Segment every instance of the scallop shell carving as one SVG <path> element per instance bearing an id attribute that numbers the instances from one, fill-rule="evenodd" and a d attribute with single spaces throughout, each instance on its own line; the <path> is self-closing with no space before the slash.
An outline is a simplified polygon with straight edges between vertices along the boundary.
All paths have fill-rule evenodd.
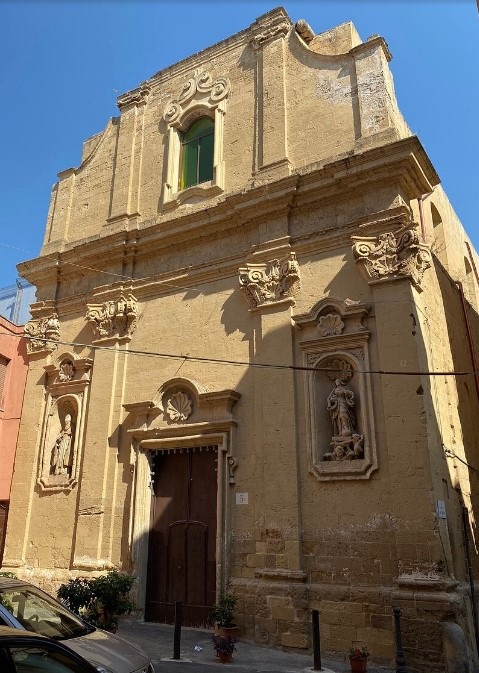
<path id="1" fill-rule="evenodd" d="M 342 334 L 344 327 L 344 323 L 339 315 L 335 313 L 331 313 L 320 317 L 318 322 L 319 330 L 322 336 L 326 336 L 337 335 Z"/>
<path id="2" fill-rule="evenodd" d="M 326 375 L 333 381 L 338 379 L 344 384 L 352 378 L 354 372 L 350 364 L 344 360 L 337 358 L 326 361 L 323 366 L 326 371 Z"/>
<path id="3" fill-rule="evenodd" d="M 180 391 L 172 395 L 167 402 L 166 411 L 170 418 L 174 421 L 184 421 L 191 415 L 193 408 L 193 404 L 191 398 L 185 393 Z"/>

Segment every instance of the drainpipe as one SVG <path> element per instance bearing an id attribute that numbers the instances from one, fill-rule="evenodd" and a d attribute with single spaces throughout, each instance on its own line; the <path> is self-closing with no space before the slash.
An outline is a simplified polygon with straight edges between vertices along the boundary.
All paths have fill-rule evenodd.
<path id="1" fill-rule="evenodd" d="M 462 514 L 463 532 L 465 549 L 468 575 L 471 598 L 471 602 L 474 632 L 476 644 L 476 651 L 479 655 L 479 631 L 477 607 L 475 588 L 475 583 L 469 545 L 469 535 L 468 531 L 469 523 L 469 515 L 467 507 L 463 505 L 462 510 Z"/>
<path id="2" fill-rule="evenodd" d="M 475 352 L 473 346 L 473 342 L 470 323 L 467 311 L 467 306 L 462 283 L 456 280 L 456 286 L 459 291 L 461 299 L 462 308 L 464 323 L 466 330 L 468 344 L 473 370 L 477 397 L 479 403 L 479 374 Z"/>

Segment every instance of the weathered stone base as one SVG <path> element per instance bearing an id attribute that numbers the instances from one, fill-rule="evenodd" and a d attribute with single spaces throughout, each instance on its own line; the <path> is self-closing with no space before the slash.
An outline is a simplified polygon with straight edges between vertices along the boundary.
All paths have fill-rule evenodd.
<path id="1" fill-rule="evenodd" d="M 443 621 L 458 623 L 466 635 L 469 648 L 473 648 L 469 600 L 457 583 L 437 577 L 401 577 L 394 587 L 352 586 L 327 584 L 287 583 L 283 581 L 269 581 L 264 579 L 246 580 L 234 579 L 230 588 L 240 597 L 236 619 L 241 626 L 244 639 L 263 645 L 308 650 L 311 646 L 311 609 L 318 609 L 320 613 L 321 644 L 323 652 L 346 654 L 352 645 L 367 646 L 375 663 L 392 665 L 395 657 L 395 645 L 393 607 L 400 607 L 403 644 L 408 666 L 413 670 L 437 672 L 445 670 L 443 643 Z"/>

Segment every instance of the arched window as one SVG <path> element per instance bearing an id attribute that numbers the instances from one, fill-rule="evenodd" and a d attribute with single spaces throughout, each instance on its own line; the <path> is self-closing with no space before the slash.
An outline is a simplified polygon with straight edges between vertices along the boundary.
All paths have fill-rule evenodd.
<path id="1" fill-rule="evenodd" d="M 209 181 L 213 180 L 214 144 L 214 123 L 212 119 L 208 117 L 202 117 L 191 124 L 191 126 L 184 132 L 182 140 L 180 184 L 180 189 L 185 189 L 192 186 Z"/>

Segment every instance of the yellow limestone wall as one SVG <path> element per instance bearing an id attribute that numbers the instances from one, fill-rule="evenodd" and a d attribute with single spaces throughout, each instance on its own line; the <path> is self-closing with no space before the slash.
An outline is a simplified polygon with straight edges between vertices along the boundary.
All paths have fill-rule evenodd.
<path id="1" fill-rule="evenodd" d="M 118 567 L 138 575 L 137 602 L 144 609 L 149 504 L 147 453 L 154 446 L 189 446 L 193 436 L 221 444 L 218 472 L 217 588 L 235 590 L 240 598 L 237 616 L 245 638 L 269 645 L 302 648 L 310 646 L 309 610 L 320 608 L 323 649 L 343 653 L 354 643 L 367 645 L 377 662 L 394 657 L 392 606 L 402 607 L 404 643 L 409 662 L 434 670 L 443 670 L 442 621 L 458 621 L 472 649 L 473 637 L 461 534 L 461 506 L 465 504 L 474 525 L 477 481 L 461 460 L 445 458 L 443 444 L 466 462 L 474 463 L 478 400 L 473 378 L 429 377 L 427 370 L 473 370 L 457 280 L 464 280 L 465 235 L 417 138 L 412 137 L 397 107 L 388 62 L 391 56 L 382 37 L 362 43 L 349 23 L 304 42 L 282 8 L 262 16 L 246 30 L 153 76 L 143 87 L 119 98 L 121 115 L 85 143 L 81 166 L 63 171 L 53 191 L 41 256 L 22 265 L 21 274 L 39 287 L 31 328 L 42 341 L 30 344 L 30 364 L 13 481 L 4 566 L 51 589 L 66 579 Z M 169 148 L 175 130 L 164 117 L 172 103 L 222 113 L 224 180 L 218 171 L 217 190 L 180 195 L 180 202 L 166 200 Z M 325 400 L 332 385 L 318 364 L 325 353 L 353 363 L 357 410 L 365 437 L 365 458 L 334 463 L 322 459 L 332 440 Z M 75 408 L 74 462 L 66 475 L 52 479 L 49 460 L 60 426 L 57 407 L 70 399 Z M 219 108 L 199 87 L 190 102 L 182 103 L 181 94 L 204 73 L 230 84 Z M 166 395 L 171 381 L 191 396 L 194 412 L 176 422 L 165 412 Z M 322 322 L 330 313 L 340 317 L 343 327 L 325 334 Z M 469 275 L 465 298 L 476 307 L 477 279 Z M 393 235 L 387 257 L 374 253 L 385 234 Z M 99 310 L 114 316 L 100 334 Z M 431 201 L 442 214 L 441 226 L 432 222 Z M 357 244 L 370 245 L 366 263 L 359 258 Z M 416 242 L 401 247 L 399 240 L 407 230 Z M 445 502 L 446 519 L 437 518 L 437 501 Z M 441 266 L 435 245 L 448 248 Z M 74 366 L 73 379 L 65 375 L 67 360 Z M 133 309 L 118 308 L 132 294 Z M 237 494 L 248 494 L 248 504 L 237 504 Z"/>

